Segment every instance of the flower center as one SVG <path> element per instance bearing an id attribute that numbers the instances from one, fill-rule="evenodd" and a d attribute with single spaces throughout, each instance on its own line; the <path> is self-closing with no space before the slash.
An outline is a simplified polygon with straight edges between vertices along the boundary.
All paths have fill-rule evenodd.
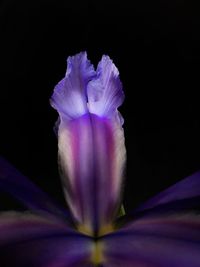
<path id="1" fill-rule="evenodd" d="M 99 233 L 94 234 L 94 233 L 91 228 L 84 224 L 81 224 L 77 226 L 77 230 L 82 233 L 86 235 L 88 235 L 95 238 L 98 238 L 109 233 L 113 232 L 115 230 L 113 225 L 110 224 L 101 226 L 98 232 Z"/>

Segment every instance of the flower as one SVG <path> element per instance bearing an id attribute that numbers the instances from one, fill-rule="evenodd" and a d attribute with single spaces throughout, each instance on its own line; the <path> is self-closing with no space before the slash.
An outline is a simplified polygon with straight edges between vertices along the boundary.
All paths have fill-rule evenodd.
<path id="1" fill-rule="evenodd" d="M 117 108 L 123 101 L 124 97 L 118 71 L 108 56 L 103 56 L 95 72 L 93 67 L 87 59 L 86 53 L 81 53 L 73 57 L 68 57 L 67 72 L 65 78 L 61 80 L 55 88 L 51 101 L 52 106 L 59 112 L 58 135 L 59 160 L 62 171 L 62 178 L 65 196 L 68 204 L 78 227 L 82 231 L 91 235 L 96 236 L 112 229 L 112 221 L 116 214 L 118 207 L 125 160 L 125 153 L 124 136 L 122 126 L 122 120 Z"/>
<path id="2" fill-rule="evenodd" d="M 68 58 L 66 75 L 56 86 L 51 99 L 51 105 L 59 112 L 59 119 L 56 124 L 58 139 L 58 149 L 59 163 L 64 193 L 70 212 L 58 205 L 43 192 L 21 174 L 4 159 L 0 158 L 0 189 L 12 194 L 29 208 L 30 212 L 4 212 L 0 214 L 0 262 L 2 267 L 69 267 L 90 267 L 94 266 L 115 267 L 119 266 L 132 267 L 200 267 L 200 218 L 198 210 L 200 206 L 200 172 L 196 173 L 172 186 L 148 201 L 130 214 L 119 217 L 124 171 L 126 156 L 122 124 L 123 120 L 117 109 L 122 104 L 124 97 L 118 71 L 108 56 L 103 56 L 95 71 L 93 67 L 88 60 L 86 53 L 81 53 Z"/>

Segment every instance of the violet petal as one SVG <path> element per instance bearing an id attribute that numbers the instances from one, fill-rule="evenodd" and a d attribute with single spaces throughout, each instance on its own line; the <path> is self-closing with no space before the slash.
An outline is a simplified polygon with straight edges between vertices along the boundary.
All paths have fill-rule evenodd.
<path id="1" fill-rule="evenodd" d="M 68 60 L 68 68 L 66 77 L 58 85 L 55 89 L 52 98 L 53 107 L 56 108 L 60 116 L 60 123 L 58 127 L 59 157 L 64 190 L 67 202 L 75 219 L 80 226 L 78 230 L 91 234 L 109 231 L 110 227 L 119 205 L 125 160 L 125 155 L 124 134 L 121 126 L 122 120 L 117 109 L 119 105 L 123 102 L 124 97 L 118 71 L 108 56 L 104 56 L 98 66 L 96 76 L 93 77 L 93 70 L 84 54 L 78 54 Z M 87 81 L 76 84 L 76 79 Z"/>
<path id="2" fill-rule="evenodd" d="M 58 112 L 62 120 L 63 118 L 68 119 L 73 119 L 78 117 L 88 112 L 87 104 L 87 100 L 86 89 L 88 82 L 95 76 L 95 72 L 92 66 L 87 58 L 86 52 L 82 52 L 72 57 L 68 57 L 67 64 L 67 70 L 66 75 L 56 86 L 53 94 L 51 98 L 51 104 Z"/>
<path id="3" fill-rule="evenodd" d="M 144 203 L 144 204 L 140 205 L 137 211 L 143 211 L 149 209 L 155 208 L 162 205 L 167 207 L 169 205 L 170 207 L 170 203 L 178 202 L 183 204 L 184 206 L 184 200 L 194 199 L 194 200 L 194 204 L 194 205 L 199 203 L 200 205 L 200 201 L 196 200 L 195 199 L 198 199 L 200 196 L 200 172 L 197 172 L 192 175 L 178 182 L 167 189 L 161 192 Z"/>
<path id="4" fill-rule="evenodd" d="M 27 207 L 38 212 L 56 216 L 61 218 L 69 218 L 68 212 L 60 207 L 45 193 L 39 188 L 18 171 L 12 166 L 4 159 L 0 156 L 0 190 L 4 191 L 9 193 L 16 198 L 21 202 Z"/>
<path id="5" fill-rule="evenodd" d="M 139 219 L 130 223 L 125 227 L 113 233 L 108 235 L 103 238 L 105 262 L 105 266 L 130 266 L 143 267 L 141 266 L 150 267 L 175 267 L 179 266 L 184 267 L 198 267 L 200 263 L 200 216 L 197 214 L 187 213 L 189 214 L 176 215 L 176 214 L 144 219 Z"/>
<path id="6" fill-rule="evenodd" d="M 7 212 L 0 215 L 0 262 L 2 267 L 44 267 L 46 266 L 51 267 L 84 266 L 88 266 L 91 255 L 91 240 L 87 237 L 80 234 L 70 229 L 65 225 L 54 221 L 50 221 L 44 218 L 30 214 L 24 214 L 9 212 Z"/>
<path id="7" fill-rule="evenodd" d="M 68 123 L 66 128 L 64 124 L 60 129 L 59 142 L 59 151 L 60 163 L 62 168 L 62 172 L 63 183 L 66 199 L 73 214 L 79 223 L 85 225 L 89 231 L 97 230 L 110 224 L 113 220 L 119 207 L 121 189 L 123 174 L 123 170 L 125 159 L 125 151 L 123 130 L 117 124 L 110 120 L 105 118 L 101 118 L 91 114 L 83 116 Z"/>
<path id="8" fill-rule="evenodd" d="M 89 112 L 95 114 L 99 116 L 106 116 L 107 118 L 111 118 L 115 116 L 122 122 L 123 120 L 118 114 L 117 108 L 123 103 L 124 99 L 124 95 L 121 82 L 119 78 L 119 74 L 118 70 L 112 61 L 109 57 L 104 55 L 98 65 L 96 73 L 96 77 L 89 82 L 87 87 L 88 101 Z"/>

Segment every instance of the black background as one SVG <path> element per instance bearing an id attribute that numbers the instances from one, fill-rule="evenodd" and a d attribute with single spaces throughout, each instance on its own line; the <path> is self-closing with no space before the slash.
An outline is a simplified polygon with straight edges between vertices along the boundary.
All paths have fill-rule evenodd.
<path id="1" fill-rule="evenodd" d="M 52 128 L 57 118 L 57 113 L 49 106 L 49 99 L 55 85 L 64 75 L 66 67 L 66 57 L 87 50 L 89 59 L 96 65 L 103 54 L 107 54 L 113 59 L 119 70 L 125 93 L 126 99 L 120 110 L 126 120 L 124 125 L 128 158 L 127 165 L 125 193 L 125 207 L 129 210 L 156 193 L 177 181 L 200 169 L 200 148 L 199 79 L 200 19 L 197 2 L 173 0 L 151 1 L 147 0 L 135 1 L 69 1 L 37 0 L 23 1 L 5 0 L 0 3 L 0 132 L 0 153 L 28 177 L 59 201 L 64 203 L 63 197 L 57 170 L 57 141 Z M 0 209 L 18 208 L 17 203 L 2 195 Z"/>

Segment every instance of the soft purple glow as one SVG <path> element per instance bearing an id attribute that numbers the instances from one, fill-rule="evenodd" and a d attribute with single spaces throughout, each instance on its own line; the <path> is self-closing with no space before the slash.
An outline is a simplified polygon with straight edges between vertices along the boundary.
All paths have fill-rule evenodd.
<path id="1" fill-rule="evenodd" d="M 97 228 L 105 227 L 111 224 L 119 206 L 121 181 L 123 169 L 120 169 L 122 153 L 124 146 L 123 132 L 116 128 L 116 125 L 106 118 L 101 118 L 93 114 L 87 114 L 75 120 L 70 121 L 64 129 L 59 133 L 59 149 L 60 163 L 63 169 L 63 183 L 67 201 L 74 216 L 81 225 L 87 225 L 88 231 L 97 230 Z M 120 152 L 118 150 L 120 145 L 123 146 Z M 69 152 L 65 153 L 68 148 Z"/>
<path id="2" fill-rule="evenodd" d="M 81 53 L 68 59 L 67 71 L 64 79 L 55 88 L 51 101 L 53 107 L 58 111 L 60 118 L 60 123 L 58 126 L 58 137 L 59 157 L 61 168 L 63 173 L 62 177 L 66 199 L 73 215 L 79 225 L 79 229 L 85 229 L 84 231 L 92 235 L 104 232 L 104 228 L 110 228 L 119 206 L 125 159 L 124 133 L 121 124 L 121 119 L 117 107 L 123 102 L 124 96 L 118 70 L 108 56 L 103 56 L 95 72 L 93 67 L 87 59 L 86 53 Z"/>
<path id="3" fill-rule="evenodd" d="M 52 106 L 59 112 L 58 131 L 58 150 L 63 190 L 72 214 L 67 213 L 65 209 L 60 207 L 50 198 L 3 159 L 0 157 L 0 189 L 10 193 L 27 206 L 30 212 L 4 212 L 0 214 L 0 267 L 85 267 L 179 267 L 200 267 L 200 218 L 199 214 L 200 200 L 200 172 L 188 177 L 146 202 L 130 214 L 117 219 L 117 212 L 121 204 L 121 191 L 126 155 L 122 125 L 123 121 L 117 109 L 122 104 L 124 97 L 118 71 L 108 56 L 103 56 L 96 71 L 87 59 L 86 53 L 81 53 L 68 58 L 66 76 L 55 88 L 51 101 Z"/>

